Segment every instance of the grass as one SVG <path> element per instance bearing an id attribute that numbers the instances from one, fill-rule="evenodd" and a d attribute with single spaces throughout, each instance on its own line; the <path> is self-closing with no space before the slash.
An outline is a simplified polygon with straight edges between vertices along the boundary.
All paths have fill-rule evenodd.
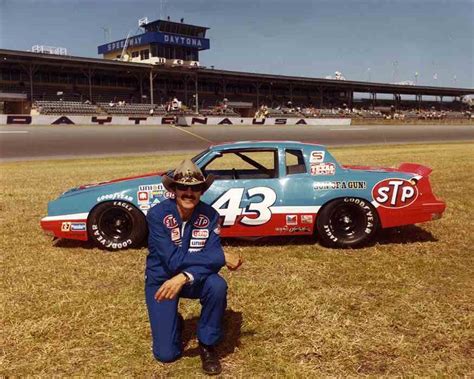
<path id="1" fill-rule="evenodd" d="M 260 242 L 225 241 L 227 250 L 242 251 L 246 261 L 241 270 L 234 273 L 222 270 L 229 284 L 226 338 L 220 347 L 225 376 L 248 377 L 291 376 L 301 377 L 328 376 L 472 376 L 474 372 L 474 315 L 473 203 L 474 143 L 339 148 L 331 150 L 342 163 L 394 165 L 407 161 L 428 165 L 434 169 L 431 180 L 435 193 L 448 202 L 444 219 L 432 223 L 384 231 L 374 246 L 354 251 L 325 249 L 309 238 L 274 239 Z M 150 349 L 150 336 L 143 291 L 145 249 L 108 254 L 86 244 L 68 242 L 54 243 L 40 231 L 39 219 L 45 215 L 47 202 L 66 189 L 75 185 L 175 166 L 184 157 L 176 155 L 11 163 L 0 164 L 1 182 L 2 332 L 1 375 L 78 376 L 186 376 L 201 375 L 194 330 L 199 312 L 199 303 L 186 300 L 181 301 L 181 311 L 185 317 L 186 355 L 176 363 L 164 365 L 154 361 Z"/>

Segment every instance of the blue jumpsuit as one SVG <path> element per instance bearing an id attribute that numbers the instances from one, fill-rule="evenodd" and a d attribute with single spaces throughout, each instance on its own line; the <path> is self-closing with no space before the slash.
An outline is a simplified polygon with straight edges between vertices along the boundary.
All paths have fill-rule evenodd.
<path id="1" fill-rule="evenodd" d="M 222 320 L 226 305 L 227 283 L 217 272 L 226 264 L 219 236 L 219 215 L 212 207 L 202 202 L 198 203 L 191 217 L 184 226 L 179 214 L 175 200 L 169 199 L 150 209 L 147 216 L 149 231 L 149 253 L 146 260 L 145 283 L 145 293 L 153 340 L 153 353 L 156 359 L 163 362 L 169 362 L 178 358 L 182 353 L 180 324 L 178 320 L 178 302 L 180 297 L 200 299 L 202 309 L 197 334 L 199 341 L 207 345 L 215 345 L 222 336 Z M 172 300 L 155 301 L 154 295 L 164 282 L 183 271 L 192 275 L 194 280 L 184 286 L 176 298 Z"/>

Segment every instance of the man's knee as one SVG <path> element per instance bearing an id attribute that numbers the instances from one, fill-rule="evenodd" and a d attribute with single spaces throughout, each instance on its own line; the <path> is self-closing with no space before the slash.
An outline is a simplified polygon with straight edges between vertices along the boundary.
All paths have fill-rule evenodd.
<path id="1" fill-rule="evenodd" d="M 153 353 L 156 360 L 157 360 L 163 363 L 169 363 L 177 360 L 180 356 L 182 354 L 174 352 L 170 350 L 158 349 L 154 349 Z"/>
<path id="2" fill-rule="evenodd" d="M 214 297 L 216 297 L 225 298 L 227 294 L 227 284 L 225 280 L 220 276 L 216 274 L 212 275 L 210 275 L 206 280 L 205 286 L 206 286 L 210 294 Z"/>

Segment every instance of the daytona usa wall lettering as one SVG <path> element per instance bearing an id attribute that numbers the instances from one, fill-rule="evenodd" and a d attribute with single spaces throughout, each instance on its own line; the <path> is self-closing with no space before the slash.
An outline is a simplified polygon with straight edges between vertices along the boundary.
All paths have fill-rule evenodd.
<path id="1" fill-rule="evenodd" d="M 222 225 L 227 226 L 234 225 L 239 216 L 244 215 L 240 221 L 242 224 L 255 226 L 267 223 L 271 218 L 272 214 L 269 208 L 276 202 L 276 194 L 273 189 L 266 187 L 255 187 L 247 190 L 247 197 L 251 198 L 257 195 L 263 199 L 259 202 L 252 202 L 245 208 L 240 206 L 245 190 L 244 188 L 233 188 L 228 190 L 215 201 L 212 205 L 223 219 Z"/>
<path id="2" fill-rule="evenodd" d="M 403 208 L 408 206 L 416 200 L 418 196 L 418 190 L 416 186 L 409 181 L 404 179 L 386 179 L 379 182 L 373 187 L 372 194 L 373 199 L 381 206 L 387 208 Z"/>

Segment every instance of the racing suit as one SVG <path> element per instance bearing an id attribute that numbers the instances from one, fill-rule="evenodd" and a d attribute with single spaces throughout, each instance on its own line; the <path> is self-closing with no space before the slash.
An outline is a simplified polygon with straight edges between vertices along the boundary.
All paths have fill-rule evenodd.
<path id="1" fill-rule="evenodd" d="M 176 359 L 182 354 L 181 339 L 181 327 L 178 317 L 178 303 L 180 297 L 200 299 L 202 308 L 197 334 L 199 341 L 207 345 L 215 345 L 222 336 L 222 320 L 226 305 L 227 283 L 217 272 L 226 264 L 220 240 L 219 215 L 212 207 L 202 202 L 197 204 L 190 219 L 186 223 L 181 220 L 175 200 L 169 199 L 151 208 L 147 215 L 149 234 L 148 246 L 149 252 L 146 262 L 145 281 L 145 293 L 153 340 L 153 351 L 155 358 L 165 363 Z M 185 284 L 175 299 L 158 301 L 153 297 L 163 282 L 184 271 L 192 280 Z"/>

